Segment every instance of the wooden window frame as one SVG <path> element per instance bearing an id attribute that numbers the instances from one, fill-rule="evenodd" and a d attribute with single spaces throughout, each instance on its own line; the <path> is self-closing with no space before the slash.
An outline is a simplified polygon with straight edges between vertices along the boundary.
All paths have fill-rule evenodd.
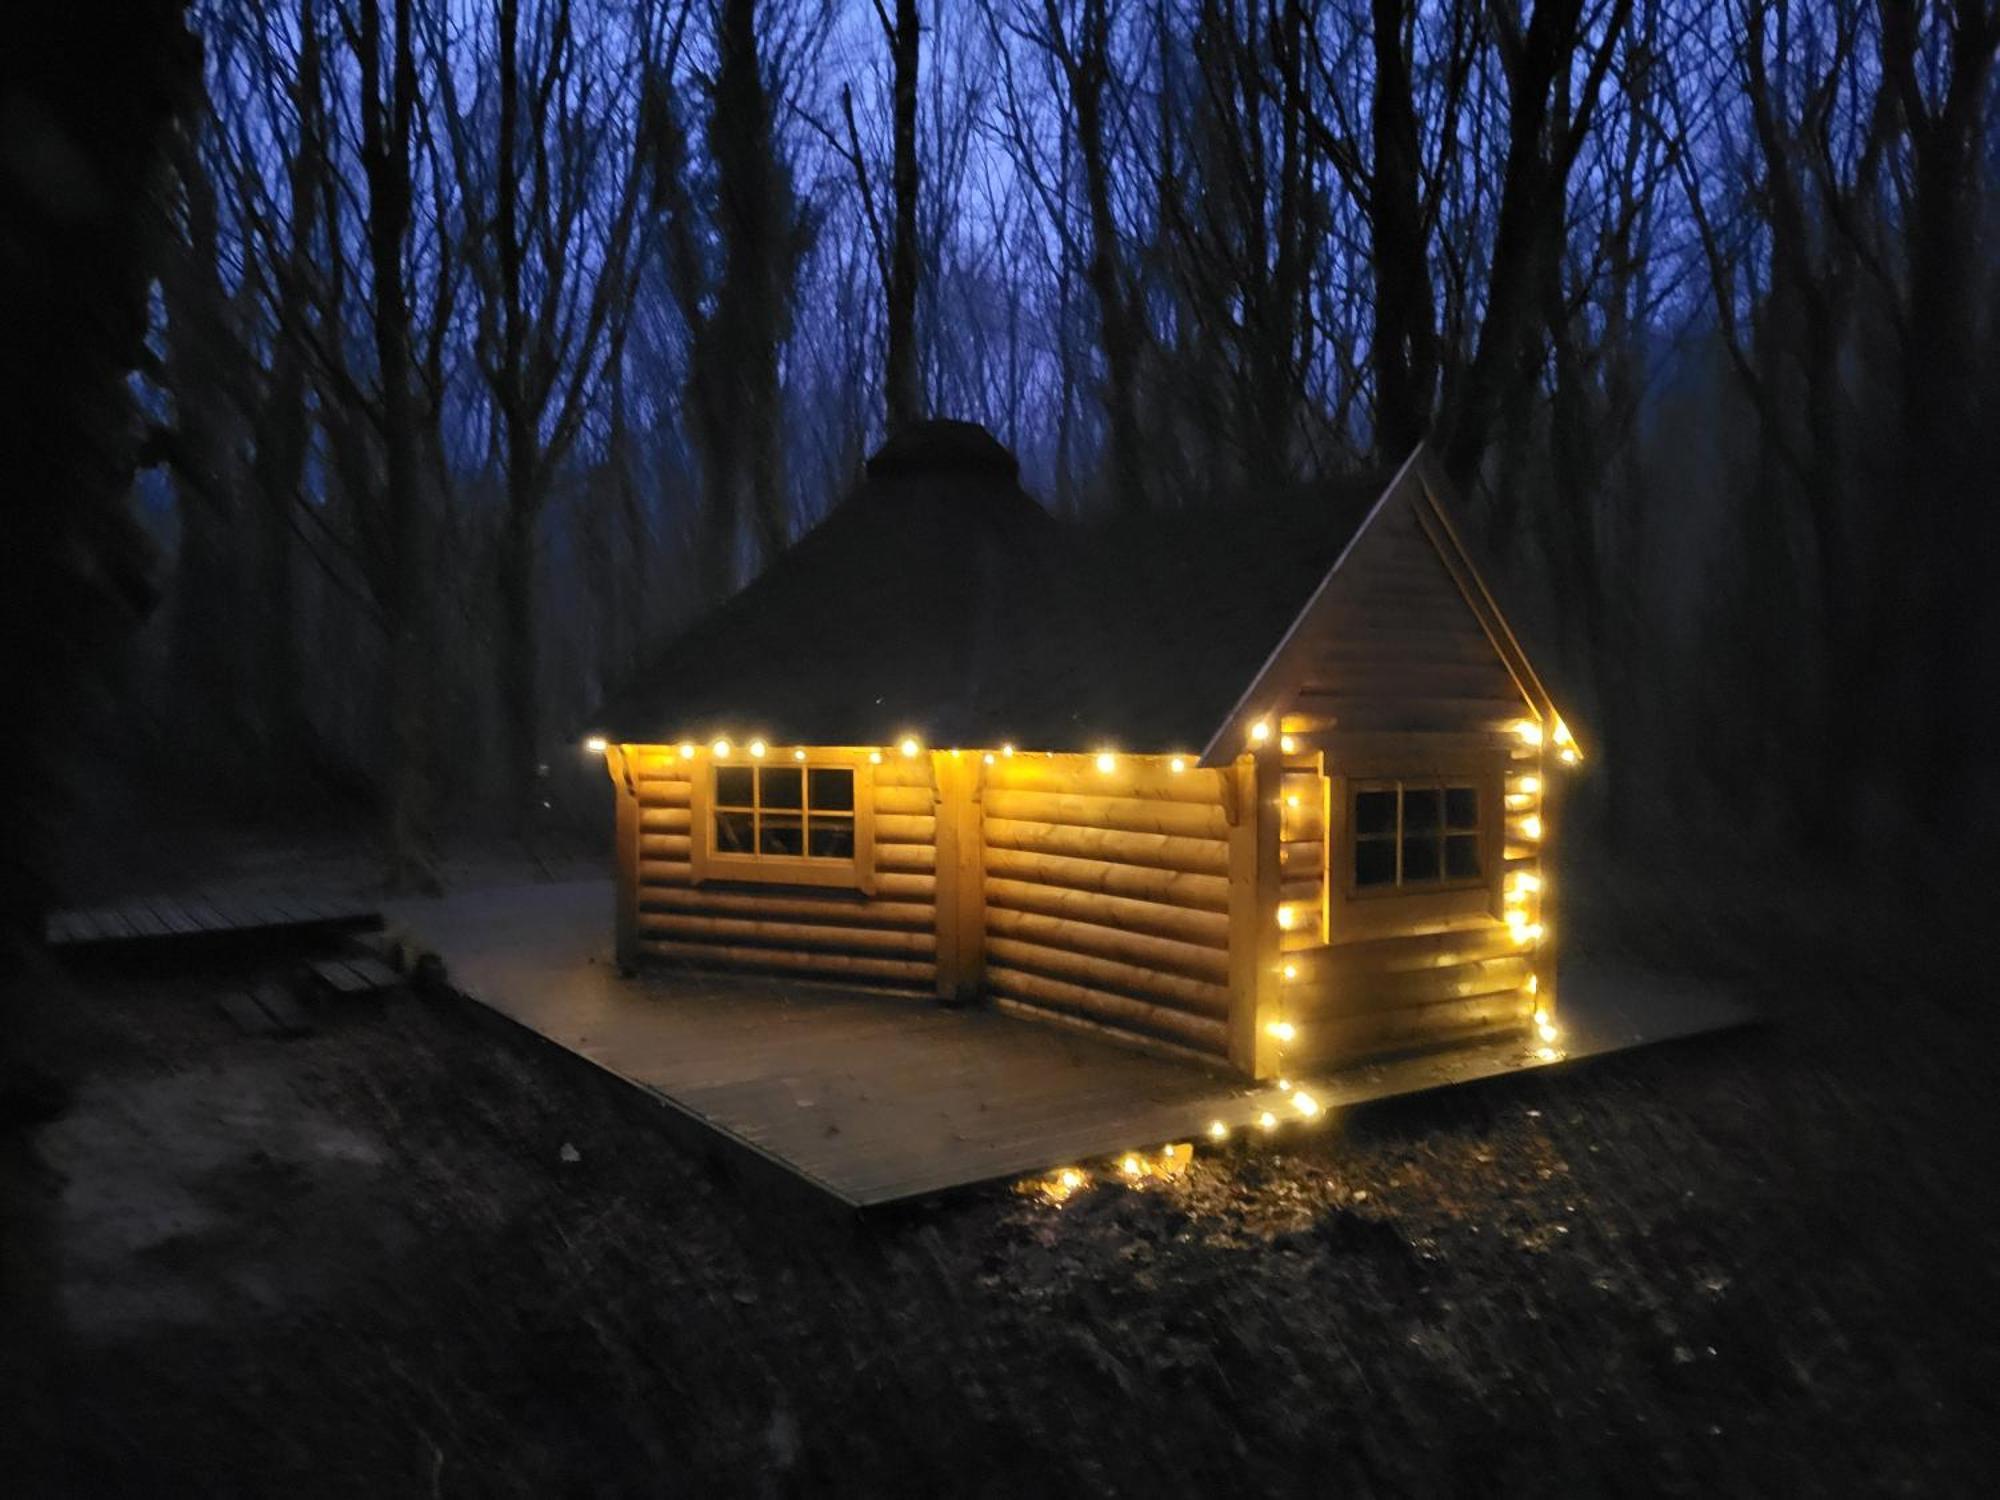
<path id="1" fill-rule="evenodd" d="M 874 809 L 872 765 L 865 750 L 806 748 L 806 759 L 797 761 L 792 747 L 772 748 L 764 759 L 731 756 L 727 761 L 706 757 L 690 783 L 690 862 L 692 883 L 747 883 L 857 891 L 872 895 L 874 884 Z M 853 849 L 850 858 L 720 851 L 714 846 L 715 778 L 717 769 L 795 768 L 803 771 L 838 769 L 853 773 Z"/>
<path id="2" fill-rule="evenodd" d="M 1508 754 L 1505 745 L 1460 736 L 1427 744 L 1415 736 L 1369 736 L 1329 747 L 1329 813 L 1326 855 L 1329 867 L 1327 940 L 1334 943 L 1386 937 L 1405 927 L 1483 918 L 1500 919 L 1505 858 L 1504 780 Z M 1470 785 L 1477 789 L 1481 802 L 1480 879 L 1422 885 L 1357 886 L 1354 879 L 1354 792 L 1398 783 L 1409 785 Z"/>
<path id="3" fill-rule="evenodd" d="M 1481 889 L 1489 885 L 1490 800 L 1480 778 L 1470 774 L 1348 778 L 1344 794 L 1348 805 L 1342 864 L 1347 898 L 1357 900 L 1411 897 L 1451 891 Z M 1436 831 L 1440 862 L 1440 876 L 1432 880 L 1406 881 L 1402 869 L 1405 845 L 1404 808 L 1407 791 L 1437 790 L 1444 799 L 1451 790 L 1471 789 L 1480 804 L 1478 820 L 1470 830 L 1450 828 L 1446 801 L 1441 800 L 1440 813 L 1444 820 Z M 1395 827 L 1386 835 L 1360 835 L 1354 809 L 1360 794 L 1387 791 L 1395 794 Z M 1388 883 L 1361 884 L 1355 871 L 1358 846 L 1363 843 L 1389 843 L 1395 852 L 1396 876 Z M 1479 874 L 1454 879 L 1444 874 L 1449 836 L 1470 834 L 1478 838 Z"/>

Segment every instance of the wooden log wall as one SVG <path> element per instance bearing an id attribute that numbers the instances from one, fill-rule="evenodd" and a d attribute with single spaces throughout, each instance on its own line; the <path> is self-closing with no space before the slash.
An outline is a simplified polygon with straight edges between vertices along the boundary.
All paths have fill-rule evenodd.
<path id="1" fill-rule="evenodd" d="M 620 859 L 620 909 L 630 914 L 629 954 L 621 940 L 621 956 L 664 958 L 686 963 L 928 990 L 937 973 L 936 824 L 931 758 L 890 756 L 880 766 L 859 765 L 857 775 L 874 775 L 874 878 L 872 894 L 843 889 L 694 882 L 690 862 L 692 776 L 708 771 L 707 755 L 683 761 L 673 747 L 623 746 L 633 789 L 629 799 L 635 860 Z"/>
<path id="2" fill-rule="evenodd" d="M 985 980 L 991 994 L 1016 1004 L 1213 1056 L 1227 1056 L 1230 1006 L 1229 833 L 1224 772 L 1191 767 L 1174 773 L 1165 758 L 1120 756 L 1108 773 L 1089 755 L 1021 755 L 997 758 L 983 774 Z"/>

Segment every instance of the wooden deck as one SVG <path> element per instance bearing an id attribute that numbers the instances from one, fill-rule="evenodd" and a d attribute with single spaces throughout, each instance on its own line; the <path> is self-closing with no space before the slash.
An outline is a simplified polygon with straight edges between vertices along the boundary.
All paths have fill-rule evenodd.
<path id="1" fill-rule="evenodd" d="M 45 940 L 49 947 L 67 949 L 189 944 L 272 935 L 313 935 L 376 930 L 383 924 L 380 909 L 356 901 L 315 895 L 261 891 L 253 893 L 202 892 L 130 898 L 115 905 L 53 912 L 45 922 Z"/>
<path id="2" fill-rule="evenodd" d="M 854 1210 L 875 1209 L 1176 1141 L 1201 1140 L 1212 1121 L 1252 1131 L 1267 1109 L 1286 1122 L 1280 1130 L 1306 1129 L 1278 1089 L 1133 1051 L 1101 1039 L 980 1008 L 949 1010 L 924 1000 L 760 978 L 686 972 L 620 977 L 610 958 L 612 891 L 609 881 L 505 888 L 397 905 L 390 916 L 443 956 L 454 988 L 640 1091 L 674 1123 Z M 1589 1010 L 1590 977 L 1566 971 L 1564 1061 L 1743 1022 L 1749 1015 L 1714 996 L 1635 982 L 1616 989 L 1620 1002 Z M 1328 1110 L 1549 1064 L 1511 1044 L 1399 1061 L 1304 1081 Z"/>

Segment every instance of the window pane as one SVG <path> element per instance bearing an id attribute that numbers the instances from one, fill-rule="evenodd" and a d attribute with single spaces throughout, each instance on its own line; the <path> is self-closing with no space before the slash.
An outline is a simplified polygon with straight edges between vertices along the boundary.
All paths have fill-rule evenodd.
<path id="1" fill-rule="evenodd" d="M 802 807 L 803 773 L 799 767 L 765 767 L 759 773 L 759 791 L 762 808 L 795 809 Z"/>
<path id="2" fill-rule="evenodd" d="M 822 811 L 852 811 L 854 804 L 854 773 L 850 768 L 809 768 L 809 808 Z"/>
<path id="3" fill-rule="evenodd" d="M 1452 787 L 1446 791 L 1446 810 L 1448 826 L 1454 830 L 1475 830 L 1479 825 L 1477 789 L 1469 787 Z"/>
<path id="4" fill-rule="evenodd" d="M 753 769 L 746 767 L 716 767 L 714 774 L 714 802 L 719 807 L 752 807 L 754 798 Z"/>
<path id="5" fill-rule="evenodd" d="M 1406 837 L 1403 841 L 1403 880 L 1405 884 L 1437 880 L 1440 872 L 1440 849 L 1438 839 L 1426 837 Z"/>
<path id="6" fill-rule="evenodd" d="M 1467 880 L 1479 878 L 1480 872 L 1479 837 L 1475 834 L 1451 836 L 1447 841 L 1446 856 L 1446 871 L 1448 878 L 1455 880 Z"/>
<path id="7" fill-rule="evenodd" d="M 1355 883 L 1358 888 L 1393 884 L 1396 876 L 1395 863 L 1395 845 L 1393 840 L 1362 840 L 1355 845 Z"/>
<path id="8" fill-rule="evenodd" d="M 747 812 L 718 812 L 714 818 L 716 851 L 726 853 L 751 853 L 753 843 L 753 813 Z"/>
<path id="9" fill-rule="evenodd" d="M 1365 790 L 1356 792 L 1354 802 L 1354 832 L 1357 837 L 1376 835 L 1393 834 L 1395 827 L 1395 792 L 1387 790 Z"/>
<path id="10" fill-rule="evenodd" d="M 1405 788 L 1403 792 L 1403 827 L 1406 834 L 1433 832 L 1441 826 L 1442 794 L 1438 788 Z"/>
<path id="11" fill-rule="evenodd" d="M 803 853 L 803 820 L 796 814 L 766 814 L 762 817 L 759 852 L 766 855 L 799 855 Z"/>
<path id="12" fill-rule="evenodd" d="M 852 819 L 813 817 L 809 833 L 811 855 L 815 857 L 848 859 L 854 857 Z"/>

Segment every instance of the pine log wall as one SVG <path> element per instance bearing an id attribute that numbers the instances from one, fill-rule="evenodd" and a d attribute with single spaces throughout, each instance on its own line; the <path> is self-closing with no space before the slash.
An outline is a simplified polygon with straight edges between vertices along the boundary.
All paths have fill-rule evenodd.
<path id="1" fill-rule="evenodd" d="M 692 774 L 706 774 L 708 759 L 682 761 L 670 747 L 626 746 L 631 792 L 620 789 L 619 929 L 621 953 L 703 965 L 929 991 L 937 972 L 936 825 L 931 757 L 890 758 L 879 766 L 858 768 L 874 780 L 874 874 L 872 895 L 844 890 L 693 883 L 690 859 Z"/>
<path id="2" fill-rule="evenodd" d="M 1281 945 L 1295 975 L 1281 990 L 1281 1008 L 1300 1033 L 1290 1056 L 1315 1065 L 1337 1065 L 1384 1053 L 1523 1033 L 1538 1003 L 1554 1008 L 1553 973 L 1537 956 L 1553 950 L 1518 933 L 1505 914 L 1517 907 L 1521 928 L 1546 921 L 1541 850 L 1554 834 L 1551 810 L 1543 805 L 1543 749 L 1521 738 L 1516 726 L 1533 718 L 1519 689 L 1412 508 L 1385 513 L 1312 621 L 1301 685 L 1282 719 L 1296 749 L 1286 760 L 1288 788 L 1309 756 L 1324 758 L 1330 865 L 1325 934 L 1302 921 L 1285 934 Z M 1482 795 L 1484 889 L 1384 895 L 1353 893 L 1345 824 L 1354 780 L 1473 779 Z M 1285 898 L 1305 906 L 1304 854 L 1295 855 L 1287 832 Z"/>
<path id="3" fill-rule="evenodd" d="M 1227 1056 L 1229 1010 L 1229 851 L 1224 772 L 1188 767 L 1176 774 L 1165 757 L 1120 757 L 1107 773 L 1088 755 L 1015 755 L 984 767 L 981 802 L 985 881 L 985 981 L 990 994 L 1014 1005 L 1213 1056 Z"/>

